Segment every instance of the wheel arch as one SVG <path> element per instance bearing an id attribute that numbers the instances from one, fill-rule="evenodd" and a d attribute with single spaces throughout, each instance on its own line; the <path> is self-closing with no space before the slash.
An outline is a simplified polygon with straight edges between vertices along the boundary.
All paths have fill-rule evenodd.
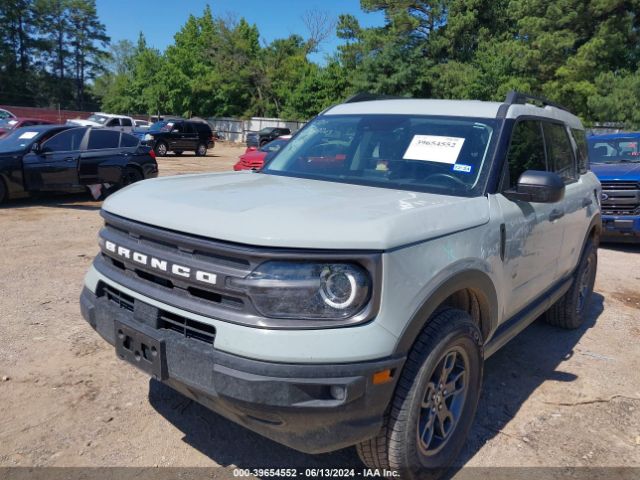
<path id="1" fill-rule="evenodd" d="M 459 272 L 449 277 L 438 285 L 424 300 L 421 305 L 413 315 L 396 343 L 395 353 L 407 354 L 424 328 L 430 321 L 435 313 L 446 307 L 457 308 L 468 312 L 479 326 L 484 339 L 487 339 L 497 326 L 498 314 L 498 300 L 497 293 L 492 280 L 484 271 L 474 269 Z"/>

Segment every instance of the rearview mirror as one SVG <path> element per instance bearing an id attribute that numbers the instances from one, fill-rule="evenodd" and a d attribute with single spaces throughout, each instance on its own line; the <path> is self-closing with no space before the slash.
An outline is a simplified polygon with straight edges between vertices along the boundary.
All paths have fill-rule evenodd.
<path id="1" fill-rule="evenodd" d="M 536 203 L 554 203 L 560 201 L 564 197 L 565 187 L 563 179 L 557 174 L 553 172 L 528 170 L 521 175 L 515 188 L 507 190 L 503 193 L 505 197 L 511 200 L 517 200 Z"/>

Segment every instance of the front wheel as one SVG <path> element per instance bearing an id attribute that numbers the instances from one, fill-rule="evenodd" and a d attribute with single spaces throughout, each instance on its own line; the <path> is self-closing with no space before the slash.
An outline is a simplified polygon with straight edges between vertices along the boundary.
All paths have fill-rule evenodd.
<path id="1" fill-rule="evenodd" d="M 416 341 L 408 357 L 397 386 L 382 429 L 377 436 L 358 445 L 357 450 L 362 461 L 370 468 L 384 468 L 399 471 L 403 477 L 411 479 L 426 478 L 436 478 L 441 475 L 453 464 L 464 444 L 474 418 L 481 387 L 483 367 L 483 355 L 481 333 L 468 314 L 462 310 L 448 309 L 438 314 L 429 322 Z"/>
<path id="2" fill-rule="evenodd" d="M 156 145 L 154 149 L 156 155 L 162 157 L 166 156 L 168 151 L 168 147 L 167 146 L 164 142 L 160 141 Z"/>
<path id="3" fill-rule="evenodd" d="M 207 152 L 207 147 L 204 143 L 200 143 L 197 148 L 196 152 L 196 156 L 205 156 Z"/>

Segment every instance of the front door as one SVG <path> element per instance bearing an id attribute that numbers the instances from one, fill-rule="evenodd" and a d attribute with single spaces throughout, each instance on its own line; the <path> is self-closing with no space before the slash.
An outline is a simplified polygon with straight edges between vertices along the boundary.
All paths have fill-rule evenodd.
<path id="1" fill-rule="evenodd" d="M 175 122 L 168 136 L 169 148 L 171 150 L 184 150 L 184 143 L 183 139 L 184 131 L 184 126 L 183 122 Z"/>
<path id="2" fill-rule="evenodd" d="M 505 238 L 504 265 L 504 284 L 510 286 L 507 294 L 509 298 L 506 302 L 505 318 L 509 318 L 553 285 L 557 278 L 558 272 L 557 265 L 561 254 L 564 226 L 562 222 L 564 204 L 562 202 L 554 203 L 538 203 L 510 200 L 500 193 L 495 195 L 502 214 Z M 508 179 L 503 180 L 503 188 L 514 188 L 521 174 L 527 170 L 547 170 L 546 155 L 541 123 L 535 120 L 523 120 L 515 124 L 507 157 L 508 165 Z"/>
<path id="3" fill-rule="evenodd" d="M 52 137 L 42 144 L 38 152 L 32 152 L 23 157 L 23 165 L 26 190 L 33 191 L 67 191 L 79 185 L 78 170 L 82 144 L 88 128 L 76 128 L 74 129 L 66 130 Z"/>

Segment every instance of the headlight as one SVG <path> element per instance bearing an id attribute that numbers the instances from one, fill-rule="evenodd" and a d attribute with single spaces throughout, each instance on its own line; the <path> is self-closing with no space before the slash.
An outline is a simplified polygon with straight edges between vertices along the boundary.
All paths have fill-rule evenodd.
<path id="1" fill-rule="evenodd" d="M 365 307 L 371 296 L 371 280 L 367 271 L 358 265 L 347 263 L 317 263 L 270 261 L 261 265 L 245 279 L 232 281 L 232 285 L 245 289 L 259 312 L 265 317 L 280 318 L 321 319 L 343 319 L 355 315 Z"/>
<path id="2" fill-rule="evenodd" d="M 154 139 L 153 135 L 147 133 L 146 135 L 145 133 L 144 140 L 146 141 L 150 141 Z"/>

